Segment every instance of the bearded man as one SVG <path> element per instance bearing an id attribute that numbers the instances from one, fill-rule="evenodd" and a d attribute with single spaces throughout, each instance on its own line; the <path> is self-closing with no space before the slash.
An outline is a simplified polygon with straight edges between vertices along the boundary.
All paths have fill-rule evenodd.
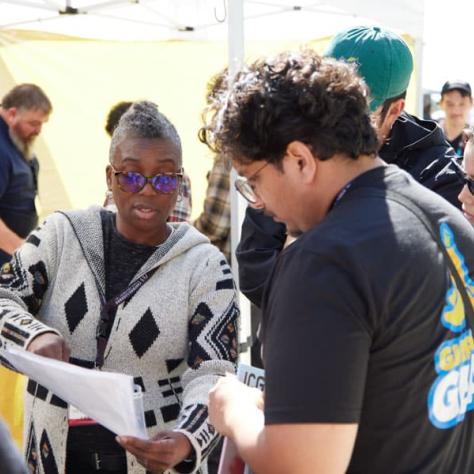
<path id="1" fill-rule="evenodd" d="M 22 243 L 25 238 L 37 225 L 38 217 L 35 205 L 35 200 L 38 188 L 38 177 L 39 163 L 33 152 L 33 145 L 36 138 L 41 132 L 43 124 L 48 120 L 52 110 L 51 102 L 42 90 L 34 84 L 22 84 L 16 86 L 3 97 L 0 109 L 0 266 L 9 261 L 12 254 Z"/>

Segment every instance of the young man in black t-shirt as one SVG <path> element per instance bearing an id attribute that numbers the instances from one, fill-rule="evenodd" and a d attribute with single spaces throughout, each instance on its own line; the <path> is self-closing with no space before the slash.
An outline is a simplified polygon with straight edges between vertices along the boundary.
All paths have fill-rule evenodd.
<path id="1" fill-rule="evenodd" d="M 279 254 L 264 296 L 262 333 L 266 383 L 264 397 L 230 377 L 222 379 L 210 393 L 210 418 L 216 429 L 233 440 L 245 461 L 258 473 L 379 473 L 383 472 L 462 473 L 474 471 L 474 344 L 467 315 L 472 311 L 473 296 L 461 297 L 462 289 L 474 296 L 474 234 L 470 225 L 455 208 L 394 165 L 388 165 L 377 156 L 377 138 L 369 117 L 366 88 L 351 66 L 307 51 L 300 53 L 284 53 L 272 59 L 257 61 L 238 74 L 231 85 L 224 83 L 204 131 L 208 144 L 231 157 L 240 177 L 235 184 L 242 195 L 300 238 Z M 457 286 L 444 253 L 449 253 L 461 280 Z"/>

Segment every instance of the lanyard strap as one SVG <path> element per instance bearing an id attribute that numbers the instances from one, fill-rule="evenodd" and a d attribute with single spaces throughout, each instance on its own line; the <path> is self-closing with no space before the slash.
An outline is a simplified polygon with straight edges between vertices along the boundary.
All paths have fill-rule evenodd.
<path id="1" fill-rule="evenodd" d="M 155 267 L 143 275 L 119 294 L 103 304 L 101 309 L 100 318 L 96 330 L 97 349 L 96 353 L 95 366 L 99 368 L 103 366 L 104 362 L 104 354 L 110 332 L 110 325 L 112 321 L 112 315 L 118 306 L 133 296 L 151 277 L 159 267 Z"/>
<path id="2" fill-rule="evenodd" d="M 434 230 L 432 224 L 426 215 L 426 214 L 417 203 L 396 192 L 374 188 L 372 188 L 376 195 L 398 203 L 404 207 L 414 215 L 415 215 L 428 231 L 438 245 L 443 254 L 462 299 L 465 311 L 465 315 L 469 323 L 471 330 L 474 329 L 474 310 L 470 298 L 467 293 L 464 282 L 441 240 L 439 233 Z"/>

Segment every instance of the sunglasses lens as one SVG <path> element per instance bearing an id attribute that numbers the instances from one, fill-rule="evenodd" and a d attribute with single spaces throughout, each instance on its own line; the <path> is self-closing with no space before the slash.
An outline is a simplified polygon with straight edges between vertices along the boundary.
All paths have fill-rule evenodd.
<path id="1" fill-rule="evenodd" d="M 131 172 L 126 173 L 122 173 L 117 175 L 119 185 L 122 190 L 126 192 L 136 193 L 140 191 L 144 186 L 146 181 L 145 177 L 139 173 Z"/>
<path id="2" fill-rule="evenodd" d="M 474 181 L 472 181 L 468 179 L 466 179 L 466 183 L 468 187 L 469 192 L 474 195 Z"/>
<path id="3" fill-rule="evenodd" d="M 178 176 L 174 175 L 157 175 L 152 178 L 151 182 L 154 189 L 162 193 L 167 194 L 171 193 L 176 190 L 178 183 Z"/>

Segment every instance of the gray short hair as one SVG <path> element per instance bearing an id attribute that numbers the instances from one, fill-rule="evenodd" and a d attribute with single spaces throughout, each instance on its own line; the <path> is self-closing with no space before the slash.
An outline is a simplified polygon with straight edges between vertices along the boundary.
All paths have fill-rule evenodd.
<path id="1" fill-rule="evenodd" d="M 134 103 L 122 116 L 118 124 L 113 133 L 110 148 L 109 161 L 112 162 L 117 146 L 126 138 L 166 139 L 172 142 L 176 146 L 181 158 L 182 150 L 180 138 L 176 129 L 169 119 L 158 110 L 158 106 L 154 103 L 149 101 L 139 101 Z"/>

